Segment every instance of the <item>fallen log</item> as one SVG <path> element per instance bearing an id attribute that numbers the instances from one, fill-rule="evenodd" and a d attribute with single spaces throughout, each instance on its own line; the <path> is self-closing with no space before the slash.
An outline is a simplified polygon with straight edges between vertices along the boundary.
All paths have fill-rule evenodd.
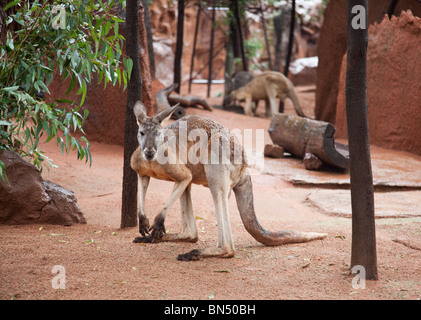
<path id="1" fill-rule="evenodd" d="M 205 99 L 199 97 L 191 96 L 183 96 L 175 94 L 170 94 L 168 97 L 168 101 L 171 103 L 180 103 L 181 106 L 186 107 L 195 107 L 198 105 L 202 106 L 205 110 L 213 111 L 211 107 Z"/>
<path id="2" fill-rule="evenodd" d="M 311 161 L 313 164 L 318 161 L 316 158 L 327 164 L 344 169 L 349 169 L 349 155 L 348 146 L 334 141 L 334 134 L 336 130 L 333 125 L 329 123 L 281 113 L 273 116 L 270 125 L 268 132 L 274 144 L 281 146 L 288 152 L 294 155 L 302 158 L 306 158 L 305 164 L 307 169 L 319 169 L 321 166 L 307 165 L 310 158 L 310 153 L 317 158 L 311 157 Z"/>
<path id="3" fill-rule="evenodd" d="M 165 88 L 158 91 L 155 96 L 155 100 L 157 107 L 157 113 L 161 112 L 162 111 L 171 107 L 168 97 L 174 89 L 178 87 L 178 86 L 177 82 Z M 176 109 L 172 115 L 173 120 L 174 119 L 179 119 L 185 116 L 185 112 L 184 108 L 180 106 Z"/>

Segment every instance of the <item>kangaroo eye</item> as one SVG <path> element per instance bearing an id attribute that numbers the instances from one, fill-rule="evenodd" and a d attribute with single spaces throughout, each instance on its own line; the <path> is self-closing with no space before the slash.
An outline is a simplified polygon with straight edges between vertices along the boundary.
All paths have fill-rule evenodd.
<path id="1" fill-rule="evenodd" d="M 146 134 L 142 131 L 139 132 L 141 136 L 144 136 Z"/>

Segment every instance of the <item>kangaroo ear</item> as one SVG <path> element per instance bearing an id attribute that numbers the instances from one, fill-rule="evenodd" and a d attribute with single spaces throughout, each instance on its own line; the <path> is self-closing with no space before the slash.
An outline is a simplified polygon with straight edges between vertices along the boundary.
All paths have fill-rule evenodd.
<path id="1" fill-rule="evenodd" d="M 137 101 L 134 106 L 133 109 L 137 122 L 140 123 L 144 121 L 147 117 L 146 109 L 142 102 L 141 101 Z"/>
<path id="2" fill-rule="evenodd" d="M 161 112 L 157 115 L 155 117 L 156 120 L 162 125 L 164 122 L 169 120 L 174 112 L 175 112 L 177 108 L 179 108 L 180 103 L 177 103 L 177 104 L 168 109 L 166 109 Z"/>

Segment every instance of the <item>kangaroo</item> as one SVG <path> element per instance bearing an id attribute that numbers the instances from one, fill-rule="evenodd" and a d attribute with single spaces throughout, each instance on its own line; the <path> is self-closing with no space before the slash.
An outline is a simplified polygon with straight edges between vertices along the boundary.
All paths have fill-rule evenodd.
<path id="1" fill-rule="evenodd" d="M 133 108 L 139 128 L 138 133 L 139 146 L 131 157 L 131 167 L 138 173 L 140 184 L 140 209 L 138 215 L 140 236 L 135 238 L 132 242 L 139 243 L 150 243 L 164 241 L 175 241 L 198 242 L 198 233 L 194 216 L 191 195 L 191 184 L 199 184 L 209 188 L 213 198 L 218 226 L 218 238 L 216 247 L 197 249 L 178 255 L 177 259 L 183 261 L 198 260 L 205 257 L 232 257 L 236 253 L 231 230 L 228 208 L 228 199 L 231 189 L 234 192 L 242 221 L 247 231 L 259 242 L 271 246 L 289 243 L 303 242 L 325 238 L 327 234 L 290 231 L 271 232 L 264 229 L 258 222 L 254 211 L 252 182 L 247 170 L 247 163 L 244 150 L 233 133 L 222 125 L 208 118 L 194 115 L 188 115 L 174 122 L 165 128 L 162 127 L 163 122 L 169 119 L 177 106 L 163 111 L 153 117 L 148 117 L 144 106 L 139 100 Z M 156 217 L 151 227 L 144 211 L 145 199 L 150 177 L 174 182 L 173 191 L 164 207 Z M 202 131 L 201 142 L 205 142 L 205 148 L 200 149 L 201 155 L 210 160 L 217 147 L 221 149 L 224 142 L 229 142 L 228 155 L 228 161 L 192 161 L 190 156 L 197 153 L 193 148 L 197 141 L 191 141 L 190 136 Z M 168 211 L 178 198 L 180 199 L 182 219 L 182 231 L 176 234 L 166 233 L 164 223 Z M 182 151 L 181 130 L 187 130 L 188 141 L 185 141 L 189 156 L 186 162 L 178 158 Z M 162 162 L 160 156 L 165 155 L 177 155 L 176 162 Z M 163 144 L 168 146 L 165 152 L 161 152 Z M 235 155 L 239 155 L 239 159 L 232 160 Z M 173 138 L 176 143 L 167 143 Z M 218 160 L 224 159 L 218 153 Z M 165 139 L 165 135 L 171 138 Z"/>
<path id="2" fill-rule="evenodd" d="M 292 82 L 280 72 L 271 71 L 267 71 L 253 77 L 247 84 L 231 92 L 230 98 L 240 101 L 245 101 L 244 111 L 246 115 L 251 115 L 256 113 L 257 105 L 259 100 L 265 100 L 266 104 L 266 115 L 270 117 L 279 112 L 276 102 L 276 98 L 280 98 L 281 101 L 285 101 L 286 98 L 290 98 L 293 103 L 295 111 L 299 116 L 306 117 L 302 110 Z"/>

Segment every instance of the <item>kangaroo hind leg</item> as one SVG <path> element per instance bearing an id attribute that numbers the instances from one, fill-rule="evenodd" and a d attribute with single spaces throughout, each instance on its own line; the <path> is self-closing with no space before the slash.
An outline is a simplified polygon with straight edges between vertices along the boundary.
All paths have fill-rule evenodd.
<path id="1" fill-rule="evenodd" d="M 207 257 L 233 257 L 235 253 L 235 249 L 232 236 L 228 205 L 228 199 L 230 191 L 230 185 L 228 175 L 229 174 L 221 171 L 223 170 L 217 170 L 213 175 L 213 179 L 208 179 L 215 207 L 215 210 L 218 228 L 218 237 L 217 246 L 201 249 L 196 249 L 184 254 L 180 254 L 176 259 L 184 261 L 198 260 Z M 224 166 L 222 165 L 217 165 L 212 167 Z M 211 175 L 207 174 L 208 178 Z"/>

